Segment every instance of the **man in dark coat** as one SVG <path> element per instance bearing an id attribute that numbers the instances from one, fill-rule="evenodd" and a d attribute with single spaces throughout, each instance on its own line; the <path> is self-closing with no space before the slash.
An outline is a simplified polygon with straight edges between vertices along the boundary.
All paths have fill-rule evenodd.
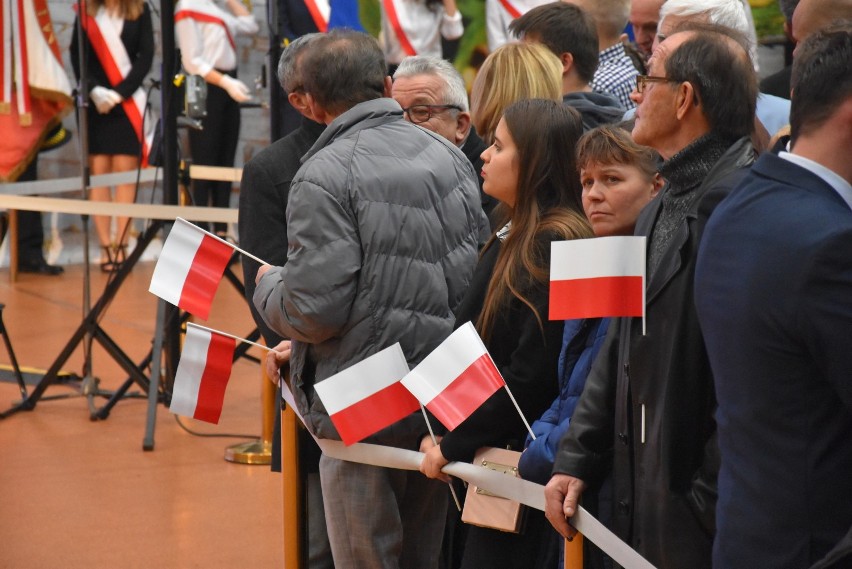
<path id="1" fill-rule="evenodd" d="M 638 218 L 636 234 L 648 237 L 646 334 L 640 318 L 622 318 L 614 321 L 590 374 L 570 426 L 558 449 L 553 475 L 545 490 L 547 517 L 563 536 L 574 537 L 569 522 L 584 488 L 597 486 L 611 470 L 613 479 L 613 530 L 659 569 L 709 568 L 715 523 L 716 475 L 718 468 L 713 381 L 693 301 L 693 274 L 698 248 L 707 217 L 754 160 L 749 137 L 756 104 L 757 80 L 744 44 L 712 30 L 676 32 L 658 46 L 649 62 L 650 77 L 641 77 L 632 96 L 638 107 L 633 135 L 636 142 L 654 147 L 666 161 L 660 170 L 668 184 Z"/>
<path id="2" fill-rule="evenodd" d="M 325 126 L 312 120 L 306 109 L 304 93 L 300 89 L 301 82 L 298 63 L 300 56 L 317 34 L 306 34 L 294 40 L 282 54 L 278 70 L 279 80 L 292 107 L 300 113 L 301 123 L 297 129 L 260 152 L 244 165 L 239 204 L 239 234 L 241 247 L 267 262 L 276 265 L 283 265 L 287 259 L 287 235 L 286 208 L 291 181 L 301 166 L 301 160 L 324 130 Z M 300 428 L 298 446 L 300 470 L 305 476 L 303 481 L 305 506 L 306 569 L 322 569 L 333 568 L 325 521 L 318 471 L 319 450 L 307 431 Z M 255 276 L 260 265 L 249 257 L 242 256 L 246 296 L 252 315 L 268 346 L 276 346 L 284 339 L 266 325 L 251 300 L 256 287 Z M 278 416 L 275 425 L 272 453 L 272 470 L 281 471 L 280 420 Z M 280 403 L 280 391 L 277 398 Z"/>
<path id="3" fill-rule="evenodd" d="M 696 269 L 696 303 L 716 381 L 719 444 L 722 456 L 713 561 L 716 568 L 806 569 L 828 554 L 852 527 L 852 244 L 852 34 L 852 20 L 814 34 L 797 48 L 792 77 L 792 151 L 762 155 L 746 178 L 717 209 L 707 226 Z M 852 541 L 848 538 L 825 567 L 852 567 Z"/>

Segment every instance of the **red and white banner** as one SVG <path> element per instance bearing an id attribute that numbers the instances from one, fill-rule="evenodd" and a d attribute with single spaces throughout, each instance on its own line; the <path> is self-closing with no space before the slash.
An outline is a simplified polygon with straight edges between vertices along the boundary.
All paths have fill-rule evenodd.
<path id="1" fill-rule="evenodd" d="M 177 218 L 165 242 L 154 270 L 149 291 L 164 300 L 207 321 L 216 290 L 233 253 L 234 249 L 231 245 L 181 218 Z"/>
<path id="2" fill-rule="evenodd" d="M 14 181 L 24 172 L 50 133 L 73 107 L 70 82 L 63 68 L 60 50 L 53 30 L 46 0 L 0 0 L 0 134 L 0 182 Z"/>
<path id="3" fill-rule="evenodd" d="M 188 324 L 181 356 L 175 378 L 170 409 L 172 413 L 193 418 L 210 423 L 218 424 L 222 409 L 226 387 L 230 377 L 236 341 L 235 339 L 194 325 Z"/>
<path id="4" fill-rule="evenodd" d="M 314 388 L 346 446 L 355 443 L 398 421 L 419 409 L 419 403 L 400 382 L 409 370 L 406 359 L 399 344 L 397 343 L 326 379 L 316 383 Z"/>
<path id="5" fill-rule="evenodd" d="M 612 236 L 606 237 L 555 242 L 551 244 L 550 293 L 549 316 L 551 320 L 603 317 L 632 316 L 644 317 L 645 301 L 646 238 L 639 236 Z"/>
<path id="6" fill-rule="evenodd" d="M 403 385 L 448 429 L 453 430 L 499 389 L 505 385 L 504 381 L 472 323 L 468 322 L 457 329 L 402 380 Z"/>
<path id="7" fill-rule="evenodd" d="M 305 5 L 309 12 L 319 32 L 324 33 L 328 31 L 328 28 L 330 16 L 330 4 L 329 0 L 305 0 Z"/>

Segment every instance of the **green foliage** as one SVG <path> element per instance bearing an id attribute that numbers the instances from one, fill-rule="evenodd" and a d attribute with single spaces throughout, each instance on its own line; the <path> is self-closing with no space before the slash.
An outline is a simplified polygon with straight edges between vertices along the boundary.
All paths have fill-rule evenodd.
<path id="1" fill-rule="evenodd" d="M 380 0 L 359 0 L 359 16 L 362 24 L 366 32 L 375 37 L 379 37 L 381 30 L 381 21 Z"/>
<path id="2" fill-rule="evenodd" d="M 783 27 L 785 18 L 781 12 L 777 2 L 773 2 L 761 7 L 752 7 L 752 13 L 754 20 L 758 39 L 784 35 Z"/>
<path id="3" fill-rule="evenodd" d="M 461 71 L 470 66 L 475 52 L 479 46 L 484 46 L 487 52 L 487 44 L 485 18 L 485 4 L 483 0 L 459 0 L 457 6 L 462 15 L 465 26 L 465 32 L 461 39 L 458 52 L 456 56 L 454 64 Z"/>

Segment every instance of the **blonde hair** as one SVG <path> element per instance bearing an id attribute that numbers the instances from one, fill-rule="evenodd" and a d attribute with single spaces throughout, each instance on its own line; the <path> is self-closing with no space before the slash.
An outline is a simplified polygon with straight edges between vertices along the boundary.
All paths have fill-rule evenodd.
<path id="1" fill-rule="evenodd" d="M 471 99 L 471 118 L 477 132 L 489 146 L 493 142 L 494 132 L 505 109 L 513 103 L 520 100 L 537 98 L 562 102 L 562 64 L 559 58 L 544 46 L 538 44 L 514 42 L 506 44 L 497 49 L 488 56 L 481 67 L 472 86 Z"/>
<path id="2" fill-rule="evenodd" d="M 118 15 L 125 20 L 136 20 L 142 15 L 144 7 L 145 0 L 118 0 Z M 98 10 L 102 6 L 106 6 L 105 0 L 86 0 L 86 10 L 89 15 L 95 16 Z"/>

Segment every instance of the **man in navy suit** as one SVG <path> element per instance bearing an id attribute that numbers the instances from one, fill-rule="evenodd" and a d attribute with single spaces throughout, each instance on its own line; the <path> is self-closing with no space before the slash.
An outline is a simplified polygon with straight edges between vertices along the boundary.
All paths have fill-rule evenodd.
<path id="1" fill-rule="evenodd" d="M 797 49 L 792 78 L 792 152 L 761 156 L 745 179 L 715 211 L 706 228 L 698 257 L 695 292 L 698 313 L 713 371 L 718 402 L 717 421 L 722 463 L 718 481 L 717 532 L 713 553 L 714 569 L 852 567 L 852 398 L 852 133 L 852 20 L 814 33 Z"/>

